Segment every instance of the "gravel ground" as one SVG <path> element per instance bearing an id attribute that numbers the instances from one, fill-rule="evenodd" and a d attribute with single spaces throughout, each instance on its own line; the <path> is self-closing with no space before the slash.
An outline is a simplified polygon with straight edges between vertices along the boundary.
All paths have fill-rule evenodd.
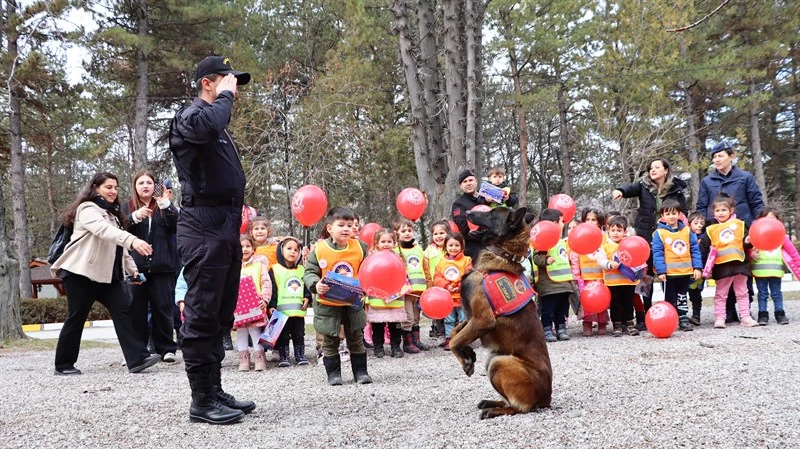
<path id="1" fill-rule="evenodd" d="M 181 364 L 160 364 L 140 374 L 131 375 L 121 366 L 119 349 L 94 349 L 82 351 L 78 366 L 85 374 L 61 378 L 52 375 L 52 352 L 13 352 L 0 357 L 0 448 L 124 447 L 181 448 L 238 447 L 327 448 L 338 447 L 511 448 L 532 447 L 800 447 L 800 335 L 796 301 L 789 305 L 791 325 L 745 329 L 734 325 L 724 330 L 711 329 L 711 310 L 705 310 L 703 327 L 659 341 L 646 333 L 639 337 L 581 337 L 579 322 L 570 324 L 571 341 L 549 344 L 554 373 L 553 406 L 543 411 L 482 421 L 478 419 L 477 402 L 498 397 L 482 370 L 487 352 L 478 350 L 479 365 L 471 378 L 465 377 L 453 355 L 440 349 L 399 359 L 369 357 L 369 371 L 376 383 L 369 385 L 354 385 L 348 363 L 343 364 L 344 386 L 328 387 L 322 365 L 279 369 L 274 364 L 265 372 L 238 373 L 232 351 L 223 364 L 223 386 L 238 397 L 255 400 L 259 408 L 238 425 L 212 426 L 188 422 L 189 388 Z"/>

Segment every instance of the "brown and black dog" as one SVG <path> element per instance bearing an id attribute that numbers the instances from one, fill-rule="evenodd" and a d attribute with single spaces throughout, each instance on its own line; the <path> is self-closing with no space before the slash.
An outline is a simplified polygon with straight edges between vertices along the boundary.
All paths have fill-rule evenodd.
<path id="1" fill-rule="evenodd" d="M 481 252 L 473 270 L 464 277 L 461 284 L 462 302 L 468 319 L 456 327 L 451 334 L 450 348 L 469 377 L 473 374 L 476 361 L 476 353 L 469 345 L 478 338 L 483 346 L 491 351 L 487 364 L 487 373 L 491 383 L 504 400 L 483 400 L 478 403 L 481 419 L 531 412 L 534 408 L 550 407 L 552 391 L 552 368 L 535 302 L 531 301 L 514 313 L 506 316 L 496 316 L 483 288 L 484 277 L 487 273 L 500 271 L 521 275 L 524 269 L 520 263 L 528 252 L 530 225 L 525 207 L 514 211 L 503 207 L 493 209 L 489 212 L 467 212 L 468 220 L 487 230 L 483 240 L 488 243 L 487 249 Z"/>

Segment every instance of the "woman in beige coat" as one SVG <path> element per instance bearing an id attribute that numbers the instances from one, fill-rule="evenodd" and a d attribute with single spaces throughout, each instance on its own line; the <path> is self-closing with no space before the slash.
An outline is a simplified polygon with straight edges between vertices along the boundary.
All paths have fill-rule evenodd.
<path id="1" fill-rule="evenodd" d="M 51 273 L 62 278 L 67 295 L 68 313 L 58 339 L 55 357 L 55 375 L 76 375 L 82 372 L 73 366 L 77 360 L 84 323 L 95 301 L 99 301 L 108 309 L 129 370 L 132 373 L 140 372 L 161 360 L 159 355 L 150 355 L 144 342 L 136 337 L 129 313 L 130 299 L 123 287 L 127 275 L 137 277 L 139 272 L 127 250 L 133 249 L 144 256 L 152 253 L 152 247 L 146 242 L 125 231 L 117 195 L 118 181 L 115 175 L 108 173 L 98 173 L 66 210 L 63 217 L 64 225 L 73 228 L 72 236 L 63 253 L 51 267 Z"/>

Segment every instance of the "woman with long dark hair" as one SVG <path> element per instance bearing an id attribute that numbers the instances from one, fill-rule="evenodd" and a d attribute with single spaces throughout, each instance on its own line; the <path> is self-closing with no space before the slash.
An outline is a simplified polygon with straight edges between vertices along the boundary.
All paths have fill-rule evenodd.
<path id="1" fill-rule="evenodd" d="M 130 310 L 135 330 L 142 341 L 146 343 L 151 336 L 155 352 L 166 362 L 175 362 L 176 343 L 173 337 L 173 314 L 176 278 L 175 274 L 181 266 L 175 238 L 177 230 L 178 211 L 171 203 L 164 189 L 157 193 L 157 187 L 163 187 L 150 170 L 139 170 L 132 178 L 131 200 L 121 205 L 121 210 L 127 219 L 127 231 L 150 244 L 154 250 L 148 255 L 133 254 L 133 258 L 140 271 L 145 274 L 147 281 L 132 287 L 132 300 Z M 151 322 L 148 326 L 148 307 L 151 315 Z"/>
<path id="2" fill-rule="evenodd" d="M 129 312 L 130 301 L 123 287 L 127 275 L 136 278 L 140 273 L 128 252 L 131 248 L 142 255 L 152 255 L 152 248 L 149 244 L 124 230 L 125 218 L 121 213 L 117 195 L 118 181 L 115 175 L 103 172 L 97 173 L 63 214 L 63 224 L 73 229 L 72 236 L 63 253 L 51 267 L 51 275 L 62 278 L 67 295 L 68 313 L 58 339 L 55 357 L 55 375 L 76 375 L 82 372 L 74 367 L 78 357 L 84 323 L 95 301 L 99 301 L 108 309 L 130 373 L 137 373 L 159 362 L 159 357 L 150 355 L 142 341 L 136 337 Z"/>

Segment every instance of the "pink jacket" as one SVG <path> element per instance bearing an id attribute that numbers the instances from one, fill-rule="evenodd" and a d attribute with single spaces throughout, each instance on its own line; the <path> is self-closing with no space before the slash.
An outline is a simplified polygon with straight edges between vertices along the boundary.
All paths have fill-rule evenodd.
<path id="1" fill-rule="evenodd" d="M 782 249 L 782 253 L 784 262 L 796 279 L 800 279 L 800 255 L 790 238 L 786 235 Z"/>

